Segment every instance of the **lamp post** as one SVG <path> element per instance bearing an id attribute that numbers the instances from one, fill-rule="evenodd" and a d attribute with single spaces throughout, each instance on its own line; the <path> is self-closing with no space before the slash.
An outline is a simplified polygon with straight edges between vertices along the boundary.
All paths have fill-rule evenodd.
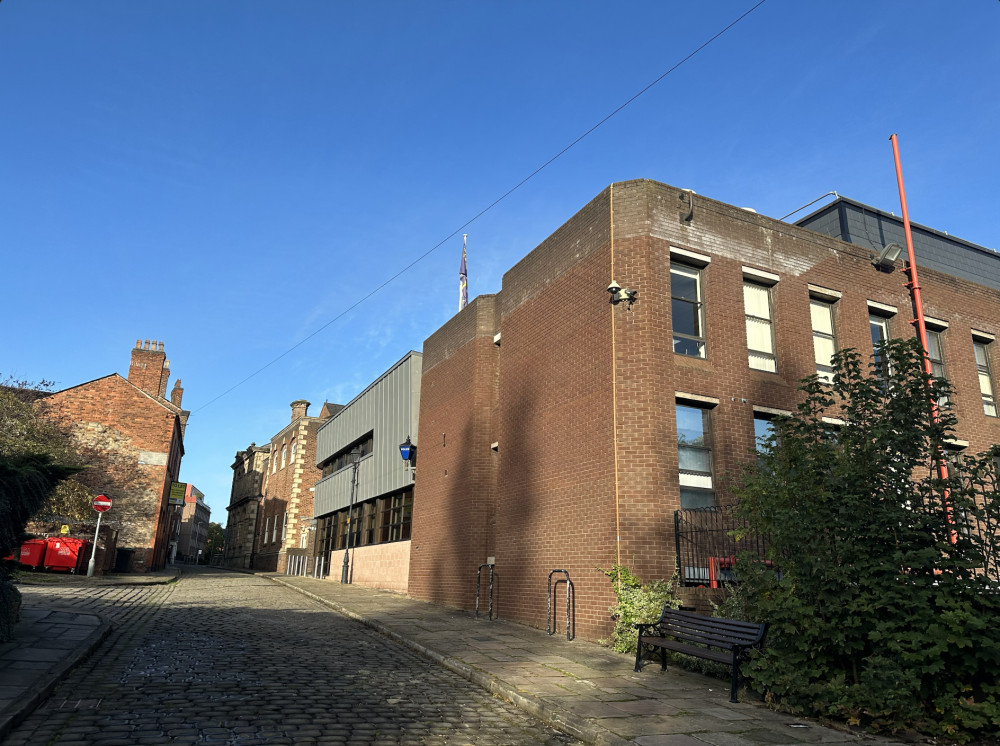
<path id="1" fill-rule="evenodd" d="M 353 508 L 356 494 L 358 469 L 361 453 L 359 448 L 356 448 L 350 452 L 352 468 L 352 475 L 349 511 L 347 517 L 347 538 L 344 558 L 342 568 L 341 584 L 350 584 L 350 559 L 351 541 L 353 530 L 352 522 L 353 520 Z"/>

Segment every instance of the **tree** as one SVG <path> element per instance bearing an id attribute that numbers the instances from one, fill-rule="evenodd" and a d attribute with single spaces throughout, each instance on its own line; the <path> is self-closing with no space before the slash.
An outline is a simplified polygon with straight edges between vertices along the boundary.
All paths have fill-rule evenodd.
<path id="1" fill-rule="evenodd" d="M 115 501 L 114 516 L 106 516 L 106 523 L 120 528 L 132 521 L 145 525 L 148 517 L 134 510 L 137 501 L 127 499 L 131 493 L 147 488 L 145 477 L 139 464 L 138 452 L 126 436 L 110 428 L 93 425 L 86 427 L 71 425 L 61 427 L 38 414 L 34 404 L 51 393 L 52 383 L 44 380 L 36 383 L 6 377 L 0 384 L 0 456 L 17 457 L 28 455 L 47 455 L 53 463 L 76 467 L 69 475 L 56 483 L 32 515 L 34 520 L 64 523 L 92 523 L 96 520 L 90 503 L 95 494 L 106 494 Z"/>
<path id="2" fill-rule="evenodd" d="M 925 375 L 919 343 L 891 340 L 879 351 L 884 364 L 867 366 L 857 352 L 848 349 L 835 356 L 832 386 L 811 377 L 801 387 L 805 399 L 794 416 L 780 420 L 756 467 L 743 475 L 737 510 L 753 531 L 769 538 L 767 564 L 742 557 L 738 568 L 755 617 L 769 623 L 768 649 L 748 667 L 752 679 L 774 701 L 812 715 L 831 715 L 889 730 L 911 726 L 960 738 L 993 731 L 1000 725 L 1000 687 L 996 673 L 1000 664 L 1000 587 L 996 578 L 997 448 L 969 459 L 943 479 L 939 470 L 956 422 L 947 405 L 936 418 L 929 403 L 950 393 L 948 383 Z"/>
<path id="3" fill-rule="evenodd" d="M 223 553 L 225 542 L 225 531 L 219 522 L 210 522 L 207 530 L 206 551 L 206 555 L 210 558 Z"/>

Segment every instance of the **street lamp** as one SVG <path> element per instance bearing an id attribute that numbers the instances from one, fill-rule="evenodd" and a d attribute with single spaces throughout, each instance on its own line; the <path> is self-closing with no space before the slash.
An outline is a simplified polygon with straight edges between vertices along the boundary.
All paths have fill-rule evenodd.
<path id="1" fill-rule="evenodd" d="M 348 584 L 351 582 L 350 575 L 350 559 L 351 541 L 353 530 L 352 522 L 353 518 L 353 510 L 358 478 L 358 468 L 362 453 L 359 448 L 355 447 L 350 453 L 352 469 L 352 474 L 349 511 L 347 517 L 347 537 L 345 553 L 342 568 L 342 575 L 341 580 L 342 584 Z"/>

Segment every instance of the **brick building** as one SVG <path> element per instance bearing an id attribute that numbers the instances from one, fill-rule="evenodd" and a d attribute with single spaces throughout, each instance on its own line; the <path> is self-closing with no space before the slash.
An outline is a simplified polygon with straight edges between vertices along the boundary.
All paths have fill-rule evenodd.
<path id="1" fill-rule="evenodd" d="M 317 518 L 317 552 L 330 579 L 339 581 L 342 576 L 343 558 L 349 557 L 348 573 L 352 583 L 406 592 L 409 572 L 411 521 L 414 496 L 413 470 L 401 457 L 400 446 L 408 437 L 415 447 L 420 401 L 421 353 L 410 352 L 318 428 L 316 457 L 322 475 L 315 487 L 314 512 Z M 352 483 L 355 477 L 354 458 L 358 459 L 355 486 L 352 499 Z"/>
<path id="2" fill-rule="evenodd" d="M 297 400 L 291 403 L 291 422 L 270 439 L 268 464 L 264 474 L 263 493 L 257 513 L 252 568 L 256 570 L 285 572 L 287 565 L 288 549 L 308 548 L 313 532 L 309 530 L 313 515 L 313 494 L 311 489 L 322 474 L 316 466 L 316 433 L 321 423 L 340 407 L 325 402 L 318 417 L 308 417 L 309 401 Z"/>
<path id="3" fill-rule="evenodd" d="M 170 370 L 162 342 L 137 341 L 133 350 L 127 380 L 116 373 L 48 395 L 36 403 L 39 413 L 56 422 L 82 446 L 111 454 L 109 481 L 105 492 L 113 501 L 113 508 L 104 515 L 104 520 L 119 529 L 118 548 L 131 553 L 130 569 L 136 572 L 161 569 L 167 560 L 171 510 L 168 501 L 171 483 L 177 481 L 184 449 L 183 438 L 189 413 L 181 408 L 183 390 L 178 379 L 167 399 L 167 389 Z"/>
<path id="4" fill-rule="evenodd" d="M 612 586 L 601 570 L 620 560 L 646 579 L 670 577 L 676 569 L 675 511 L 730 502 L 724 481 L 752 456 L 756 437 L 776 413 L 792 411 L 799 400 L 798 381 L 814 373 L 825 374 L 835 348 L 872 349 L 873 338 L 911 336 L 913 312 L 904 274 L 873 267 L 873 251 L 888 242 L 892 216 L 871 210 L 882 221 L 883 233 L 871 222 L 872 246 L 840 241 L 838 209 L 857 212 L 859 203 L 843 203 L 820 211 L 802 221 L 837 234 L 824 235 L 660 183 L 643 180 L 612 184 L 504 275 L 499 293 L 477 298 L 424 342 L 419 424 L 421 452 L 414 506 L 409 594 L 468 610 L 474 602 L 476 568 L 495 561 L 500 616 L 545 627 L 547 576 L 552 569 L 567 569 L 573 585 L 575 633 L 592 640 L 609 634 Z M 951 402 L 959 421 L 956 447 L 979 451 L 1000 440 L 1000 426 L 993 397 L 1000 326 L 1000 257 L 987 250 L 924 228 L 939 262 L 919 269 L 934 363 L 956 388 Z M 639 295 L 612 306 L 607 289 L 613 280 Z"/>
<path id="5" fill-rule="evenodd" d="M 180 509 L 180 519 L 175 560 L 181 562 L 197 562 L 204 552 L 207 542 L 211 510 L 204 500 L 204 494 L 193 485 L 187 484 L 185 488 L 184 501 L 183 505 Z"/>
<path id="6" fill-rule="evenodd" d="M 257 529 L 257 521 L 260 504 L 263 499 L 263 485 L 269 462 L 270 444 L 258 447 L 253 441 L 247 449 L 236 453 L 232 466 L 233 478 L 230 501 L 228 506 L 224 555 L 224 566 L 233 569 L 251 569 Z"/>

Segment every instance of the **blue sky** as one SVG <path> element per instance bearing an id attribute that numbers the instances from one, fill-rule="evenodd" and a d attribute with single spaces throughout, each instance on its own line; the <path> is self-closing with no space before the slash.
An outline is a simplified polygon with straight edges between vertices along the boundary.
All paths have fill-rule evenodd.
<path id="1" fill-rule="evenodd" d="M 125 375 L 136 338 L 162 340 L 191 412 L 181 477 L 205 492 L 215 521 L 225 522 L 235 451 L 268 440 L 289 421 L 291 400 L 346 402 L 457 311 L 461 232 L 468 232 L 470 297 L 499 290 L 502 274 L 612 181 L 649 177 L 778 218 L 830 190 L 883 209 L 899 212 L 889 135 L 898 132 L 911 219 L 997 250 L 1000 236 L 1000 3 L 993 1 L 848 0 L 838 3 L 769 0 L 473 224 L 461 226 L 584 132 L 755 4 L 755 0 L 700 3 L 667 1 L 337 2 L 330 0 L 179 0 L 167 3 L 90 0 L 7 0 L 0 4 L 0 235 L 2 240 L 0 374 L 73 385 L 115 372 Z M 457 230 L 457 235 L 355 309 L 353 304 Z M 226 396 L 220 395 L 312 334 L 311 338 Z"/>

